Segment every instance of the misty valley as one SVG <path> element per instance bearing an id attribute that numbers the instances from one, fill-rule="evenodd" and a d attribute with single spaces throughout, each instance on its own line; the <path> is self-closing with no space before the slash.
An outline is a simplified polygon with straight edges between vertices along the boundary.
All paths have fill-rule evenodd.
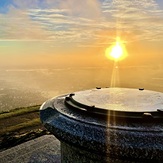
<path id="1" fill-rule="evenodd" d="M 77 91 L 99 87 L 110 87 L 111 80 L 113 71 L 113 68 L 109 67 L 80 67 L 76 68 L 42 68 L 44 69 L 36 68 L 10 68 L 6 69 L 4 68 L 0 70 L 0 112 L 10 110 L 19 107 L 30 106 L 34 105 L 41 104 L 46 100 L 55 96 L 72 92 Z M 118 69 L 119 86 L 115 84 L 115 87 L 138 88 L 142 88 L 155 91 L 163 92 L 163 86 L 162 84 L 163 80 L 162 73 L 163 75 L 162 69 L 163 65 L 156 66 L 151 65 L 147 66 L 119 66 Z"/>

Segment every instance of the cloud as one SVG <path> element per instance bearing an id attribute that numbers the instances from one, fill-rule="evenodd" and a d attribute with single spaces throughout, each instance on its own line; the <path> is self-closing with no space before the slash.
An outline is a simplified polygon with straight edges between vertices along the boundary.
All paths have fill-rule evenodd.
<path id="1" fill-rule="evenodd" d="M 59 4 L 60 8 L 68 9 L 70 14 L 70 15 L 78 17 L 83 17 L 93 19 L 98 19 L 100 16 L 101 12 L 100 7 L 101 9 L 100 2 L 96 0 L 91 1 L 93 0 L 84 0 L 80 1 L 72 0 L 64 0 L 66 1 L 61 1 L 60 6 Z"/>
<path id="2" fill-rule="evenodd" d="M 46 31 L 43 30 L 38 23 L 31 20 L 27 13 L 22 10 L 18 10 L 12 7 L 10 8 L 10 12 L 6 14 L 0 14 L 0 39 L 2 40 L 4 39 L 9 40 L 32 40 L 34 39 L 39 40 L 43 39 L 48 36 L 47 35 Z"/>
<path id="3" fill-rule="evenodd" d="M 118 30 L 123 32 L 132 33 L 136 36 L 133 39 L 133 41 L 138 40 L 148 40 L 150 41 L 155 39 L 156 40 L 161 41 L 159 40 L 163 38 L 158 37 L 158 34 L 163 35 L 163 26 L 161 25 L 163 22 L 163 11 L 159 9 L 159 5 L 153 0 L 140 0 L 142 1 L 136 0 L 131 0 L 133 1 L 125 0 L 112 0 L 114 1 L 105 0 L 103 4 L 103 12 L 105 16 L 105 20 L 109 20 L 108 13 L 112 18 L 116 24 L 115 28 Z"/>
<path id="4" fill-rule="evenodd" d="M 80 1 L 74 0 L 66 0 L 62 1 L 58 0 L 53 1 L 51 0 L 46 0 L 42 1 L 38 0 L 30 0 L 26 1 L 18 0 L 14 0 L 9 8 L 9 12 L 4 14 L 0 14 L 0 38 L 3 40 L 16 40 L 33 41 L 37 40 L 44 41 L 50 41 L 57 44 L 62 44 L 71 43 L 78 46 L 82 47 L 95 46 L 100 47 L 105 46 L 111 42 L 115 40 L 117 33 L 126 39 L 129 35 L 131 42 L 140 40 L 157 41 L 163 40 L 163 12 L 158 4 L 153 0 L 131 0 L 133 1 L 127 0 L 84 0 Z"/>
<path id="5" fill-rule="evenodd" d="M 75 38 L 79 38 L 81 34 L 78 33 L 81 27 L 87 25 L 83 23 L 87 19 L 94 19 L 98 17 L 99 13 L 97 2 L 98 1 L 86 0 L 77 3 L 77 1 L 73 0 L 71 1 L 67 0 L 63 2 L 57 1 L 43 1 L 42 5 L 39 0 L 32 0 L 26 1 L 14 0 L 14 5 L 11 5 L 8 14 L 0 14 L 1 21 L 0 26 L 1 40 L 4 39 L 30 40 L 41 40 L 62 41 L 63 39 L 75 40 Z M 81 19 L 81 21 L 83 16 L 82 25 L 80 27 L 80 22 L 76 20 Z M 76 33 L 72 30 L 77 30 Z M 83 10 L 84 7 L 84 12 Z"/>

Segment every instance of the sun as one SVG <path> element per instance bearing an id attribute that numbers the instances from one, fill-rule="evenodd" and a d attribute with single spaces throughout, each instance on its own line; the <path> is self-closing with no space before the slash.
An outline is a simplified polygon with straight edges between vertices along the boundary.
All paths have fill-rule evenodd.
<path id="1" fill-rule="evenodd" d="M 116 44 L 112 49 L 110 55 L 112 57 L 115 59 L 117 59 L 121 57 L 123 53 L 123 50 L 119 43 L 120 42 L 116 42 Z"/>
<path id="2" fill-rule="evenodd" d="M 127 52 L 125 46 L 124 46 L 119 38 L 117 38 L 116 43 L 111 46 L 110 47 L 106 49 L 105 53 L 107 58 L 113 60 L 117 61 L 120 60 L 124 59 L 127 55 Z"/>

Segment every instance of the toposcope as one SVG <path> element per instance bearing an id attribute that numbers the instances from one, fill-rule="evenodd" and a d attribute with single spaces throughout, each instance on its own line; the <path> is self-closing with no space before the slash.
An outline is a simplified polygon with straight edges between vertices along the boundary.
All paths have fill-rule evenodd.
<path id="1" fill-rule="evenodd" d="M 111 163 L 116 162 L 163 162 L 163 93 L 141 89 L 113 88 L 95 88 L 97 89 L 86 90 L 72 93 L 56 97 L 45 102 L 40 109 L 40 117 L 43 124 L 61 143 L 61 162 L 87 163 L 89 162 L 96 163 L 107 162 Z"/>

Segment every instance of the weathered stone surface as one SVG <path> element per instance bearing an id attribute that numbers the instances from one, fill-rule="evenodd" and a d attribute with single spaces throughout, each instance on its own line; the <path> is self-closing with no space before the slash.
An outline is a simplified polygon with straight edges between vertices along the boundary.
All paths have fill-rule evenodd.
<path id="1" fill-rule="evenodd" d="M 46 135 L 41 137 L 40 137 L 24 143 L 17 146 L 4 151 L 0 153 L 0 163 L 59 163 L 61 162 L 60 151 L 60 144 L 58 140 L 52 135 Z"/>

